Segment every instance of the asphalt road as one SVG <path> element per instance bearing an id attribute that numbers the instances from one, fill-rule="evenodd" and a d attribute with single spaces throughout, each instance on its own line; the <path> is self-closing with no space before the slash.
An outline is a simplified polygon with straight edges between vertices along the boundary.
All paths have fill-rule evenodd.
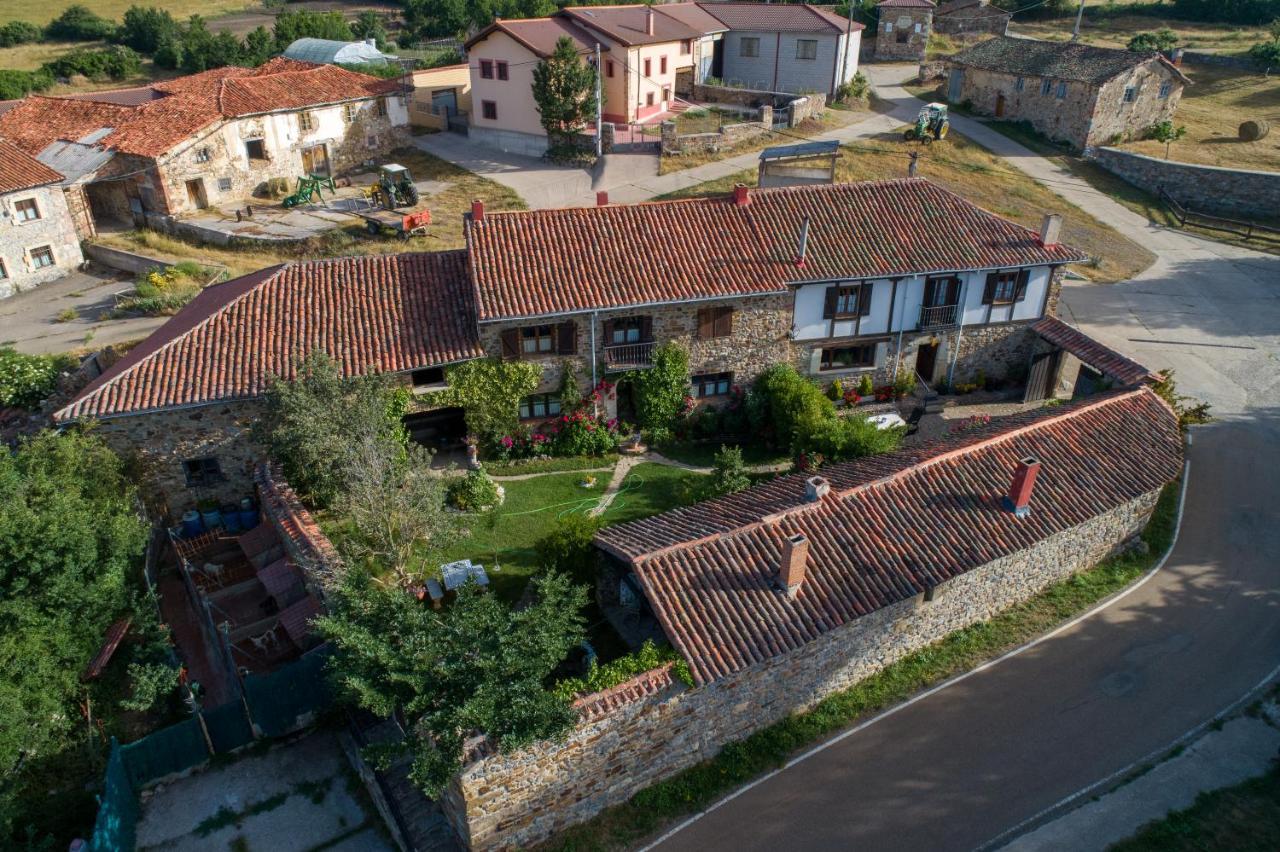
<path id="1" fill-rule="evenodd" d="M 1058 802 L 1165 746 L 1239 699 L 1280 665 L 1280 376 L 1280 258 L 1231 248 L 1156 228 L 1086 188 L 1074 190 L 1072 199 L 1159 253 L 1158 263 L 1135 280 L 1114 285 L 1073 285 L 1065 289 L 1062 316 L 1154 369 L 1176 368 L 1183 392 L 1211 401 L 1220 420 L 1195 431 L 1182 532 L 1163 570 L 1130 594 L 1032 649 L 924 698 L 762 782 L 660 842 L 660 849 L 971 850 L 990 843 Z M 1026 149 L 1001 145 L 1011 164 L 1033 173 L 1050 167 Z M 986 127 L 956 127 L 969 136 L 981 136 Z"/>

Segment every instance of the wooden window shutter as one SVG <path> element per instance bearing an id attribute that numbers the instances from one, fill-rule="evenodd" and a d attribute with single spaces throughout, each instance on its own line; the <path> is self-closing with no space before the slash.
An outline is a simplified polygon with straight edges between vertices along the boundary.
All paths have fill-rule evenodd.
<path id="1" fill-rule="evenodd" d="M 572 355 L 577 353 L 577 327 L 575 322 L 571 320 L 559 323 L 557 336 L 558 340 L 558 354 Z"/>
<path id="2" fill-rule="evenodd" d="M 603 324 L 603 345 L 613 345 L 613 333 L 615 325 L 614 320 L 606 320 Z"/>
<path id="3" fill-rule="evenodd" d="M 823 319 L 829 319 L 834 318 L 839 294 L 839 287 L 833 286 L 826 289 L 823 313 Z"/>
<path id="4" fill-rule="evenodd" d="M 1026 297 L 1028 287 L 1030 271 L 1029 269 L 1023 269 L 1018 274 L 1014 299 L 1015 302 L 1023 301 Z"/>
<path id="5" fill-rule="evenodd" d="M 519 359 L 521 354 L 520 347 L 519 328 L 504 329 L 500 334 L 501 348 L 501 356 L 505 359 Z"/>
<path id="6" fill-rule="evenodd" d="M 870 313 L 875 286 L 875 282 L 866 282 L 859 287 L 859 314 L 866 317 Z"/>
<path id="7" fill-rule="evenodd" d="M 735 309 L 731 307 L 724 307 L 719 310 L 718 315 L 715 320 L 715 326 L 714 331 L 716 337 L 726 337 L 732 335 L 734 313 L 735 315 Z"/>
<path id="8" fill-rule="evenodd" d="M 699 339 L 707 339 L 715 336 L 715 319 L 713 309 L 704 307 L 697 310 L 697 335 Z"/>
<path id="9" fill-rule="evenodd" d="M 648 342 L 653 340 L 652 333 L 652 316 L 643 316 L 641 319 L 641 330 L 640 337 L 642 342 Z"/>
<path id="10" fill-rule="evenodd" d="M 987 275 L 983 294 L 982 303 L 988 305 L 993 303 L 998 273 L 993 272 Z"/>

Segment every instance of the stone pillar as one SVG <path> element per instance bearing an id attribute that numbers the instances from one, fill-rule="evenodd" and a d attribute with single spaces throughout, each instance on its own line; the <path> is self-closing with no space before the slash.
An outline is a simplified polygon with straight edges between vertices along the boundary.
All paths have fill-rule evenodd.
<path id="1" fill-rule="evenodd" d="M 676 126 L 675 122 L 667 120 L 661 123 L 661 153 L 667 154 L 679 153 L 679 146 L 677 141 Z"/>
<path id="2" fill-rule="evenodd" d="M 773 106 L 766 104 L 760 107 L 760 115 L 759 120 L 762 125 L 767 128 L 772 128 L 773 124 Z"/>

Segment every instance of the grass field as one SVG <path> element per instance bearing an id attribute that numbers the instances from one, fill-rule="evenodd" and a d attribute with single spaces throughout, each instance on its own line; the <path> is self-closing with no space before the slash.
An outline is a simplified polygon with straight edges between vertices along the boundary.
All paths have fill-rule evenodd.
<path id="1" fill-rule="evenodd" d="M 1190 808 L 1170 813 L 1166 818 L 1149 824 L 1132 837 L 1109 847 L 1110 852 L 1201 852 L 1205 850 L 1231 850 L 1235 852 L 1273 852 L 1280 847 L 1280 767 L 1267 774 L 1232 787 L 1200 794 Z"/>
<path id="2" fill-rule="evenodd" d="M 448 181 L 448 187 L 427 199 L 426 205 L 434 217 L 428 235 L 403 241 L 395 237 L 369 237 L 365 231 L 363 222 L 354 218 L 350 227 L 334 231 L 301 245 L 239 249 L 197 244 L 155 231 L 145 230 L 99 235 L 97 242 L 171 261 L 189 259 L 226 266 L 232 278 L 277 263 L 308 258 L 393 253 L 461 248 L 464 244 L 462 232 L 462 214 L 469 210 L 472 199 L 481 198 L 491 210 L 524 209 L 524 202 L 510 189 L 417 149 L 404 149 L 393 152 L 391 159 L 409 167 L 416 179 Z"/>
<path id="3" fill-rule="evenodd" d="M 1075 270 L 1096 281 L 1126 280 L 1155 261 L 1151 252 L 1123 236 L 963 136 L 952 131 L 945 142 L 924 148 L 905 142 L 898 131 L 842 148 L 836 178 L 840 182 L 906 177 L 909 151 L 921 151 L 918 174 L 946 187 L 983 208 L 1032 228 L 1038 228 L 1045 212 L 1060 212 L 1064 215 L 1063 240 L 1097 259 L 1094 263 L 1078 265 Z M 665 196 L 676 198 L 729 192 L 735 183 L 756 184 L 756 171 L 751 169 Z"/>
<path id="4" fill-rule="evenodd" d="M 1185 70 L 1193 83 L 1185 89 L 1173 122 L 1187 128 L 1187 136 L 1171 145 L 1170 160 L 1233 168 L 1280 171 L 1280 80 L 1257 73 L 1188 63 Z M 1268 120 L 1274 129 L 1266 138 L 1252 142 L 1241 142 L 1236 132 L 1242 121 L 1259 118 Z M 1122 145 L 1126 149 L 1161 158 L 1165 157 L 1165 145 L 1155 141 L 1140 141 Z"/>
<path id="5" fill-rule="evenodd" d="M 57 17 L 68 7 L 78 3 L 89 8 L 98 15 L 118 22 L 129 7 L 133 5 L 151 6 L 169 11 L 176 18 L 185 19 L 194 14 L 199 14 L 207 19 L 226 13 L 239 11 L 259 4 L 250 0 L 165 0 L 51 0 L 35 5 L 25 0 L 0 0 L 0 24 L 15 20 L 21 20 L 40 25 L 45 24 Z"/>
<path id="6" fill-rule="evenodd" d="M 1089 0 L 1081 27 L 1081 39 L 1084 43 L 1104 47 L 1124 47 L 1134 34 L 1165 28 L 1171 29 L 1179 36 L 1181 45 L 1189 49 L 1208 52 L 1239 53 L 1266 38 L 1266 28 L 1194 22 L 1148 15 L 1118 14 L 1101 11 L 1112 5 L 1103 0 Z M 1073 16 L 1044 20 L 1019 20 L 1016 16 L 1009 29 L 1011 33 L 1047 40 L 1068 40 L 1071 36 L 1075 20 Z"/>

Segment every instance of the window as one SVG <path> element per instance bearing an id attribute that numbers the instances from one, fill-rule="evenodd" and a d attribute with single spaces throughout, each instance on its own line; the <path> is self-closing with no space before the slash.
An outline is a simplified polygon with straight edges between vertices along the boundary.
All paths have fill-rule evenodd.
<path id="1" fill-rule="evenodd" d="M 481 77 L 484 79 L 493 79 L 494 75 L 493 60 L 481 60 L 479 64 Z"/>
<path id="2" fill-rule="evenodd" d="M 204 147 L 197 150 L 194 157 L 195 162 L 200 163 L 207 163 L 211 158 L 210 148 Z"/>
<path id="3" fill-rule="evenodd" d="M 739 55 L 742 57 L 759 57 L 759 37 L 745 37 L 740 39 Z"/>
<path id="4" fill-rule="evenodd" d="M 509 79 L 509 66 L 507 61 L 497 61 L 496 64 L 497 80 L 505 81 Z"/>
<path id="5" fill-rule="evenodd" d="M 728 394 L 733 384 L 733 372 L 728 372 L 699 374 L 691 376 L 694 396 L 701 399 L 706 398 L 724 396 Z"/>
<path id="6" fill-rule="evenodd" d="M 482 115 L 484 119 L 493 120 L 497 120 L 497 115 L 496 102 L 489 100 L 484 100 L 482 103 Z"/>
<path id="7" fill-rule="evenodd" d="M 444 387 L 446 383 L 443 367 L 432 367 L 415 370 L 411 372 L 411 381 L 414 389 L 423 389 L 439 387 Z"/>
<path id="8" fill-rule="evenodd" d="M 520 328 L 520 350 L 522 354 L 541 354 L 555 352 L 555 328 L 551 325 L 540 325 Z"/>
<path id="9" fill-rule="evenodd" d="M 1060 81 L 1057 86 L 1056 99 L 1064 99 L 1067 94 L 1067 83 L 1064 81 Z"/>
<path id="10" fill-rule="evenodd" d="M 1171 93 L 1172 88 L 1172 84 L 1168 82 L 1165 82 L 1161 84 L 1158 95 L 1159 99 L 1167 99 Z"/>
<path id="11" fill-rule="evenodd" d="M 355 103 L 349 103 L 344 105 L 343 111 L 344 119 L 347 123 L 354 122 L 358 116 L 359 110 L 359 105 Z"/>
<path id="12" fill-rule="evenodd" d="M 0 259 L 0 280 L 6 280 L 8 277 L 7 269 L 4 263 L 3 259 Z"/>
<path id="13" fill-rule="evenodd" d="M 1042 82 L 1041 91 L 1041 95 L 1046 96 L 1050 94 L 1052 90 L 1052 80 L 1046 78 Z"/>
<path id="14" fill-rule="evenodd" d="M 56 263 L 55 258 L 50 246 L 43 246 L 31 250 L 30 252 L 33 268 L 38 269 L 55 266 Z"/>
<path id="15" fill-rule="evenodd" d="M 922 32 L 922 23 L 914 23 L 914 32 L 918 34 Z"/>
<path id="16" fill-rule="evenodd" d="M 617 345 L 633 343 L 646 342 L 648 321 L 645 317 L 631 317 L 611 321 L 608 325 L 607 339 L 609 345 Z"/>
<path id="17" fill-rule="evenodd" d="M 648 92 L 646 95 L 646 106 L 655 106 L 655 96 L 653 92 Z"/>
<path id="18" fill-rule="evenodd" d="M 1136 95 L 1136 89 L 1132 86 L 1124 88 L 1123 99 L 1125 103 L 1130 103 L 1134 102 Z"/>
<path id="19" fill-rule="evenodd" d="M 537 394 L 521 399 L 519 406 L 519 415 L 521 420 L 537 419 L 558 416 L 561 412 L 561 402 L 556 394 L 546 393 L 548 394 Z"/>
<path id="20" fill-rule="evenodd" d="M 816 60 L 817 56 L 817 45 L 818 43 L 816 39 L 799 39 L 796 43 L 796 58 L 799 60 Z"/>
<path id="21" fill-rule="evenodd" d="M 651 76 L 652 59 L 646 58 L 643 62 L 643 76 L 647 78 Z"/>
<path id="22" fill-rule="evenodd" d="M 606 60 L 606 77 L 611 78 L 615 77 L 615 68 L 613 60 Z"/>
<path id="23" fill-rule="evenodd" d="M 990 273 L 987 277 L 983 298 L 983 304 L 994 305 L 1012 304 L 1025 298 L 1029 276 L 1029 270 L 1011 270 L 1002 272 Z"/>
<path id="24" fill-rule="evenodd" d="M 387 99 L 384 97 L 378 97 L 375 102 L 375 117 L 386 117 L 388 113 Z"/>
<path id="25" fill-rule="evenodd" d="M 37 220 L 41 218 L 37 203 L 34 199 L 23 199 L 15 202 L 14 207 L 16 219 L 20 222 Z"/>
<path id="26" fill-rule="evenodd" d="M 218 191 L 225 192 L 231 191 L 233 183 L 231 178 L 224 177 L 218 179 Z"/>
<path id="27" fill-rule="evenodd" d="M 892 22 L 885 22 L 884 27 L 884 33 L 894 33 L 894 26 Z"/>
<path id="28" fill-rule="evenodd" d="M 309 132 L 315 129 L 315 120 L 313 114 L 309 112 L 301 112 L 298 116 L 299 130 L 303 132 Z"/>
<path id="29" fill-rule="evenodd" d="M 681 55 L 689 55 L 692 51 L 692 40 L 685 40 L 681 42 L 680 49 Z"/>
<path id="30" fill-rule="evenodd" d="M 910 30 L 899 28 L 896 34 L 896 43 L 900 44 L 904 44 L 908 43 L 910 35 Z"/>
<path id="31" fill-rule="evenodd" d="M 224 481 L 224 477 L 221 471 L 219 461 L 213 456 L 186 460 L 182 462 L 187 487 L 198 487 L 210 485 Z"/>
<path id="32" fill-rule="evenodd" d="M 826 288 L 823 318 L 828 319 L 851 319 L 858 316 L 866 316 L 870 313 L 871 293 L 871 285 L 843 285 Z"/>
<path id="33" fill-rule="evenodd" d="M 658 73 L 665 75 L 668 69 L 668 59 L 665 55 L 660 58 L 659 64 L 660 72 Z"/>
<path id="34" fill-rule="evenodd" d="M 709 307 L 698 309 L 697 316 L 698 339 L 709 339 L 727 337 L 732 334 L 734 308 L 727 307 Z"/>
<path id="35" fill-rule="evenodd" d="M 247 156 L 251 160 L 266 160 L 267 157 L 264 140 L 259 139 L 253 140 L 245 140 L 245 147 Z"/>
<path id="36" fill-rule="evenodd" d="M 875 359 L 876 343 L 868 343 L 859 345 L 828 348 L 821 349 L 820 370 L 840 370 L 875 366 Z"/>
<path id="37" fill-rule="evenodd" d="M 1015 82 L 1014 90 L 1017 92 L 1023 92 L 1025 84 L 1025 79 L 1022 77 L 1018 77 Z"/>

